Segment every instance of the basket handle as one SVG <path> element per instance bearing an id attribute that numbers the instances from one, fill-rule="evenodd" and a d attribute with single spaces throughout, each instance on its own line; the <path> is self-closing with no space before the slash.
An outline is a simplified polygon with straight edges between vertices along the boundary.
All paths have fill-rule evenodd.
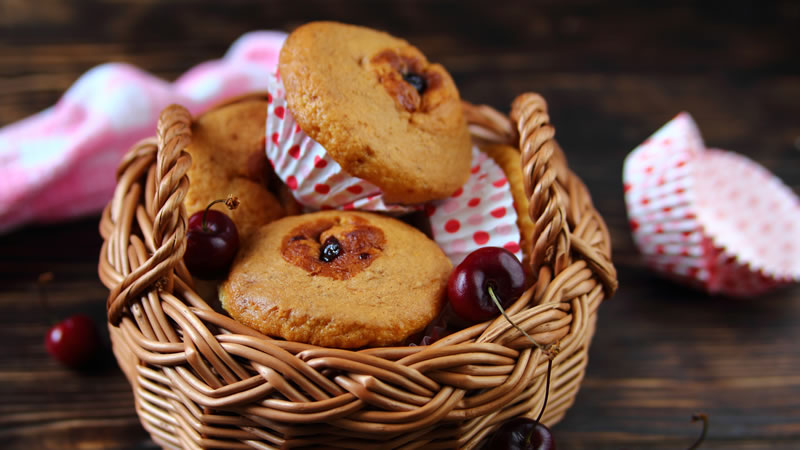
<path id="1" fill-rule="evenodd" d="M 529 213 L 534 225 L 534 234 L 535 240 L 530 255 L 530 264 L 534 274 L 538 274 L 542 265 L 552 265 L 555 275 L 569 264 L 570 236 L 565 205 L 567 200 L 563 197 L 557 181 L 566 170 L 565 160 L 554 138 L 555 130 L 550 122 L 546 102 L 539 94 L 527 93 L 519 96 L 513 101 L 510 117 L 516 124 L 519 135 L 519 148 L 521 152 L 524 188 L 529 200 Z"/>
<path id="2" fill-rule="evenodd" d="M 604 222 L 592 205 L 587 191 L 574 174 L 569 171 L 564 153 L 554 138 L 555 130 L 550 122 L 545 100 L 539 94 L 528 93 L 518 96 L 513 102 L 510 118 L 488 106 L 462 102 L 464 114 L 473 138 L 480 142 L 513 146 L 520 150 L 525 192 L 529 199 L 529 214 L 534 224 L 534 243 L 529 252 L 530 258 L 528 263 L 537 279 L 543 267 L 552 267 L 552 276 L 559 274 L 570 262 L 570 251 L 574 251 L 588 264 L 605 288 L 608 296 L 612 295 L 617 287 L 616 271 L 610 259 L 610 238 Z M 578 220 L 568 216 L 568 211 L 575 211 L 586 207 L 585 213 L 594 216 L 594 222 L 603 236 L 603 243 L 598 247 L 571 233 L 569 220 Z M 577 200 L 571 195 L 580 195 Z M 567 195 L 567 186 L 571 189 Z"/>
<path id="3" fill-rule="evenodd" d="M 145 291 L 155 285 L 160 290 L 172 292 L 174 267 L 182 260 L 186 247 L 187 214 L 183 202 L 189 187 L 189 181 L 186 174 L 191 165 L 191 157 L 184 151 L 191 141 L 191 115 L 183 106 L 171 105 L 162 111 L 157 127 L 158 150 L 156 155 L 155 192 L 155 200 L 152 206 L 152 211 L 147 211 L 150 216 L 154 215 L 152 236 L 156 251 L 140 266 L 128 275 L 112 289 L 107 300 L 107 311 L 109 322 L 116 325 L 121 318 L 123 310 Z M 127 249 L 127 242 L 120 242 Z"/>
<path id="4" fill-rule="evenodd" d="M 499 143 L 517 147 L 521 152 L 524 186 L 525 192 L 529 199 L 529 214 L 535 226 L 533 247 L 530 251 L 530 264 L 533 274 L 537 277 L 541 267 L 548 265 L 553 267 L 556 274 L 567 266 L 570 247 L 570 236 L 567 224 L 566 202 L 556 181 L 565 183 L 568 173 L 565 157 L 554 139 L 555 129 L 550 123 L 545 100 L 538 94 L 528 93 L 518 96 L 513 102 L 510 118 L 488 106 L 462 102 L 464 113 L 472 135 L 476 140 L 487 143 Z"/>

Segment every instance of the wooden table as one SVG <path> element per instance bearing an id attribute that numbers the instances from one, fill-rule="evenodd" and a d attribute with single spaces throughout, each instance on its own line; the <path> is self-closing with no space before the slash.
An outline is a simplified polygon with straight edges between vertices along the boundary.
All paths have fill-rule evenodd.
<path id="1" fill-rule="evenodd" d="M 611 230 L 621 287 L 616 297 L 602 305 L 586 379 L 574 406 L 554 431 L 561 448 L 686 448 L 700 431 L 689 419 L 694 411 L 709 413 L 711 428 L 705 448 L 800 448 L 800 289 L 796 286 L 750 301 L 713 298 L 662 280 L 648 272 L 637 255 L 627 225 L 620 178 L 623 158 L 631 149 L 682 109 L 693 113 L 709 145 L 736 150 L 765 165 L 798 191 L 800 176 L 800 6 L 794 2 L 705 2 L 704 7 L 677 0 L 646 6 L 632 0 L 617 6 L 594 0 L 549 2 L 533 7 L 526 1 L 494 2 L 315 1 L 310 3 L 241 1 L 156 4 L 152 1 L 98 1 L 72 2 L 50 0 L 41 2 L 0 2 L 0 124 L 7 124 L 51 105 L 83 71 L 108 60 L 127 61 L 169 79 L 202 60 L 219 57 L 236 37 L 250 29 L 289 29 L 305 21 L 324 18 L 370 25 L 405 37 L 450 69 L 465 99 L 506 110 L 515 93 L 536 90 L 548 99 L 553 122 L 573 169 L 584 178 Z M 0 441 L 5 448 L 143 448 L 155 446 L 138 424 L 129 387 L 108 351 L 99 366 L 82 373 L 62 369 L 47 356 L 42 341 L 48 325 L 35 295 L 34 282 L 41 271 L 55 272 L 49 302 L 58 317 L 82 311 L 103 323 L 106 292 L 95 275 L 99 246 L 96 216 L 72 222 L 23 228 L 0 237 Z"/>

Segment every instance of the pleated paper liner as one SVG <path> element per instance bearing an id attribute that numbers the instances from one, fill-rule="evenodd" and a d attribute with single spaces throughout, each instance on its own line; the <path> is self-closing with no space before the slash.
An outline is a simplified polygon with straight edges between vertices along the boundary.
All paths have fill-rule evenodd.
<path id="1" fill-rule="evenodd" d="M 459 264 L 469 253 L 482 247 L 490 246 L 503 247 L 513 253 L 521 260 L 520 235 L 513 198 L 508 181 L 502 169 L 489 157 L 477 148 L 473 146 L 471 174 L 466 184 L 455 192 L 450 198 L 433 202 L 426 207 L 429 216 L 433 237 L 454 265 Z"/>
<path id="2" fill-rule="evenodd" d="M 410 206 L 385 203 L 381 189 L 369 182 L 346 173 L 336 161 L 330 157 L 324 147 L 306 134 L 295 121 L 286 103 L 284 88 L 278 77 L 271 77 L 268 90 L 268 104 L 265 145 L 267 157 L 277 174 L 290 190 L 297 201 L 310 210 L 331 209 L 352 209 L 383 212 L 403 213 L 421 209 L 423 206 Z"/>
<path id="3" fill-rule="evenodd" d="M 706 149 L 697 127 L 688 113 L 681 113 L 638 147 L 627 157 L 624 169 L 625 195 L 630 224 L 636 244 L 650 267 L 667 276 L 681 280 L 710 292 L 733 296 L 753 296 L 787 283 L 800 279 L 800 203 L 796 195 L 776 177 L 750 159 L 726 151 Z"/>
<path id="4" fill-rule="evenodd" d="M 716 149 L 709 149 L 697 158 L 694 171 L 695 199 L 698 218 L 719 252 L 713 256 L 721 269 L 712 280 L 712 288 L 721 292 L 741 293 L 746 295 L 756 293 L 778 285 L 800 280 L 800 199 L 778 178 L 763 167 L 741 155 Z"/>

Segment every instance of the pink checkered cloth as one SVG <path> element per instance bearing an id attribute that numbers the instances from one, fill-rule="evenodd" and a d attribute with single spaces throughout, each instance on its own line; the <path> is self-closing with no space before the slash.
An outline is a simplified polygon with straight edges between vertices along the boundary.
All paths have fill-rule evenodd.
<path id="1" fill-rule="evenodd" d="M 0 232 L 5 232 L 30 222 L 46 223 L 60 221 L 100 211 L 111 197 L 115 184 L 115 169 L 123 154 L 136 142 L 154 134 L 158 117 L 162 109 L 172 103 L 184 104 L 192 114 L 199 114 L 224 98 L 266 89 L 269 75 L 275 72 L 279 52 L 286 35 L 278 32 L 259 31 L 246 34 L 236 40 L 222 59 L 198 64 L 171 84 L 129 65 L 117 63 L 103 64 L 88 71 L 74 83 L 54 106 L 13 124 L 0 129 Z"/>

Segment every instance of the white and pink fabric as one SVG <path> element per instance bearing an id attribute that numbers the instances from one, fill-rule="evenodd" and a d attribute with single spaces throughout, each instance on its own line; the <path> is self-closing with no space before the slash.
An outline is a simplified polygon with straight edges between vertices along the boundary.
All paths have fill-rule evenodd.
<path id="1" fill-rule="evenodd" d="M 194 114 L 201 113 L 219 101 L 232 96 L 266 89 L 269 75 L 275 72 L 279 53 L 286 35 L 278 32 L 259 31 L 246 34 L 236 40 L 222 59 L 199 64 L 171 83 L 126 64 L 114 63 L 100 65 L 83 74 L 54 106 L 16 123 L 0 128 L 0 233 L 30 222 L 54 222 L 100 211 L 111 197 L 115 183 L 115 169 L 125 151 L 137 141 L 153 135 L 160 111 L 169 104 L 178 103 L 185 106 Z"/>
<path id="2" fill-rule="evenodd" d="M 741 155 L 721 150 L 706 148 L 697 126 L 688 113 L 681 113 L 641 144 L 626 158 L 623 175 L 626 204 L 634 240 L 649 266 L 658 272 L 701 288 L 711 293 L 743 297 L 755 296 L 775 287 L 800 280 L 800 200 L 794 192 L 766 169 Z"/>

